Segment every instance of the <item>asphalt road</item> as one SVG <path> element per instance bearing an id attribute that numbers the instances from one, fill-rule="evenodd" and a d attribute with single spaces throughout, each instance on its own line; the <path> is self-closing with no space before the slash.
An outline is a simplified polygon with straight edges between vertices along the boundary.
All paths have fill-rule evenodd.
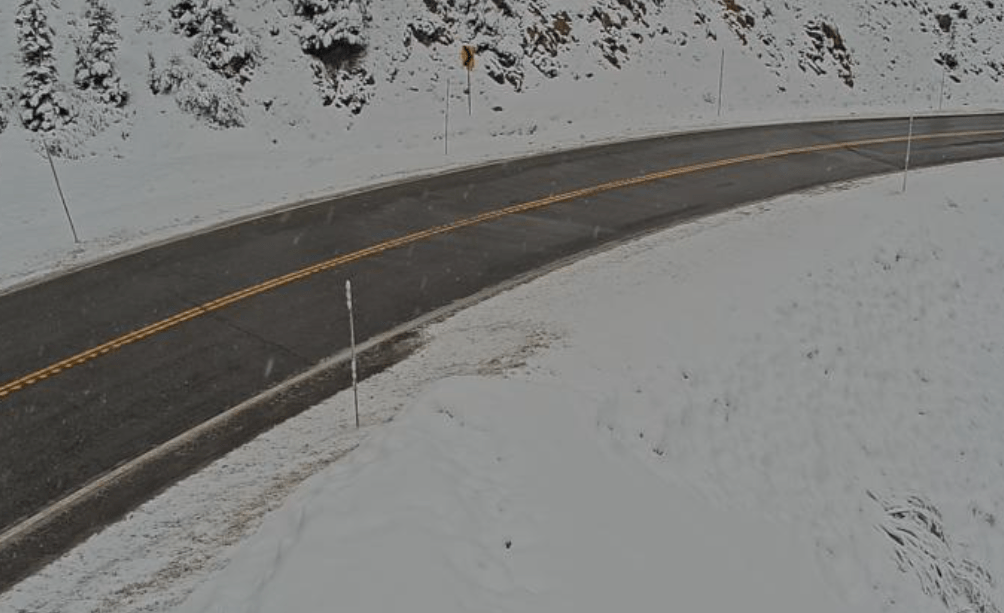
<path id="1" fill-rule="evenodd" d="M 902 169 L 908 121 L 897 119 L 750 128 L 668 137 L 588 149 L 499 164 L 372 191 L 268 216 L 124 257 L 0 297 L 0 533 L 125 462 L 344 349 L 349 341 L 343 281 L 352 278 L 357 308 L 357 336 L 365 339 L 511 278 L 583 251 L 694 217 L 808 187 Z M 912 154 L 914 167 L 1004 155 L 1004 115 L 917 119 Z"/>

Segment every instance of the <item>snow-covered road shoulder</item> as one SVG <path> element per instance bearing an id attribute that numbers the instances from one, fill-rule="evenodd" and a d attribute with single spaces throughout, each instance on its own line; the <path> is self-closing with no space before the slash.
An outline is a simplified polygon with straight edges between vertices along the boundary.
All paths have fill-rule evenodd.
<path id="1" fill-rule="evenodd" d="M 595 399 L 561 386 L 492 378 L 454 378 L 432 386 L 396 424 L 380 432 L 342 464 L 301 492 L 237 558 L 222 579 L 194 598 L 186 610 L 199 611 L 320 611 L 336 605 L 350 611 L 610 611 L 666 603 L 687 611 L 832 611 L 807 546 L 781 525 L 716 510 L 684 487 L 667 483 L 639 463 L 630 450 L 597 429 Z"/>
<path id="2" fill-rule="evenodd" d="M 851 611 L 1000 613 L 1004 572 L 1004 446 L 1004 203 L 1000 160 L 917 172 L 904 195 L 896 176 L 781 198 L 685 225 L 593 257 L 470 308 L 426 330 L 428 342 L 416 355 L 362 385 L 363 437 L 352 431 L 351 395 L 343 394 L 281 426 L 178 485 L 0 598 L 0 609 L 20 611 L 261 611 L 342 609 L 356 611 L 590 611 L 672 609 L 692 611 Z M 323 471 L 362 439 L 362 447 Z"/>

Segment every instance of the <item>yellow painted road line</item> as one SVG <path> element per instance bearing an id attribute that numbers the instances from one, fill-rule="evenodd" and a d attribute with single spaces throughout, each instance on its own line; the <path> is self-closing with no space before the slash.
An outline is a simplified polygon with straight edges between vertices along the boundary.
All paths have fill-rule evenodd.
<path id="1" fill-rule="evenodd" d="M 896 136 L 816 145 L 759 153 L 684 166 L 636 177 L 613 181 L 491 211 L 443 225 L 437 226 L 389 240 L 351 253 L 342 255 L 229 294 L 126 334 L 0 386 L 0 400 L 46 379 L 197 318 L 242 301 L 315 275 L 362 259 L 438 236 L 505 217 L 611 191 L 698 172 L 759 161 L 826 151 L 907 142 L 907 136 Z M 920 141 L 1004 135 L 1004 129 L 994 130 L 965 131 L 920 135 L 915 135 L 912 140 Z"/>

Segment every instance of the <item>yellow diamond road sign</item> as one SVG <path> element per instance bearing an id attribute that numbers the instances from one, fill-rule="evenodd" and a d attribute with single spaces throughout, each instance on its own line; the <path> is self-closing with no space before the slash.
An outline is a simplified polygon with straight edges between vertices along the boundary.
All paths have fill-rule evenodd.
<path id="1" fill-rule="evenodd" d="M 475 48 L 470 45 L 463 45 L 461 53 L 461 57 L 463 65 L 468 71 L 472 71 L 475 67 Z"/>

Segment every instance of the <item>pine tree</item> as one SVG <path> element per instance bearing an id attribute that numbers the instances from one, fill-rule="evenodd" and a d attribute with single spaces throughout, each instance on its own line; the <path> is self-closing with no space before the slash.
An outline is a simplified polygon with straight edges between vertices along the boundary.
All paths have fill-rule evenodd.
<path id="1" fill-rule="evenodd" d="M 103 103 L 118 107 L 124 106 L 128 100 L 128 94 L 121 83 L 120 77 L 115 72 L 114 63 L 120 39 L 116 26 L 114 12 L 99 0 L 87 0 L 87 8 L 85 14 L 89 32 L 87 39 L 77 48 L 75 83 L 78 89 L 94 91 Z"/>
<path id="2" fill-rule="evenodd" d="M 295 14 L 303 18 L 298 32 L 302 50 L 315 58 L 313 69 L 316 84 L 321 93 L 324 105 L 347 109 L 353 114 L 359 114 L 372 97 L 376 79 L 359 62 L 366 49 L 366 28 L 370 18 L 365 8 L 365 0 L 291 0 Z"/>
<path id="3" fill-rule="evenodd" d="M 250 80 L 252 71 L 256 64 L 257 48 L 253 41 L 239 27 L 227 11 L 233 6 L 231 0 L 181 0 L 173 5 L 170 12 L 175 22 L 177 30 L 186 36 L 195 39 L 193 54 L 210 69 L 228 78 L 236 78 L 244 83 Z"/>
<path id="4" fill-rule="evenodd" d="M 52 53 L 54 30 L 48 25 L 45 13 L 37 0 L 22 0 L 15 15 L 18 42 L 25 68 L 19 100 L 22 124 L 31 131 L 51 131 L 58 125 L 69 121 L 71 116 L 69 102 L 65 95 L 58 87 L 58 76 Z"/>
<path id="5" fill-rule="evenodd" d="M 321 55 L 333 48 L 346 48 L 363 49 L 366 44 L 365 31 L 369 18 L 363 0 L 292 0 L 295 14 L 303 18 L 305 22 L 300 29 L 299 35 L 302 49 L 310 54 Z"/>

